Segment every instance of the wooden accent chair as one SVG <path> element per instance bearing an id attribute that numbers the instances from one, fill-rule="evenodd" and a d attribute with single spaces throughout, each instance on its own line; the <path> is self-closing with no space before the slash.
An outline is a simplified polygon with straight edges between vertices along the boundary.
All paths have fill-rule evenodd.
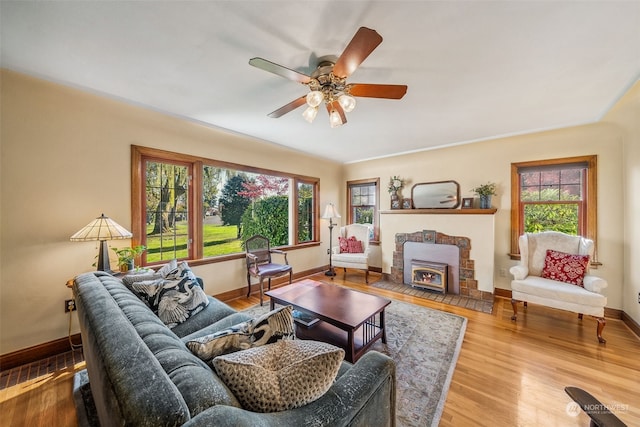
<path id="1" fill-rule="evenodd" d="M 568 254 L 593 257 L 594 241 L 580 236 L 575 236 L 553 231 L 547 231 L 538 233 L 527 233 L 519 237 L 519 245 L 521 257 L 520 264 L 510 268 L 510 272 L 514 277 L 511 283 L 512 295 L 513 321 L 517 321 L 517 302 L 523 301 L 526 309 L 528 302 L 578 313 L 580 320 L 584 314 L 594 316 L 597 320 L 597 337 L 600 343 L 607 342 L 602 336 L 602 332 L 605 325 L 604 308 L 607 303 L 607 298 L 601 293 L 609 284 L 603 279 L 589 274 L 589 263 L 586 263 L 585 274 L 581 286 L 543 277 L 547 255 L 547 249 Z M 552 270 L 547 266 L 547 273 Z M 552 260 L 547 260 L 550 265 Z"/>
<path id="2" fill-rule="evenodd" d="M 245 244 L 248 288 L 247 298 L 251 293 L 251 277 L 255 277 L 259 279 L 260 293 L 260 304 L 263 305 L 263 296 L 264 292 L 263 285 L 264 278 L 268 278 L 268 288 L 270 291 L 271 285 L 271 279 L 289 274 L 289 285 L 292 281 L 292 266 L 289 265 L 286 252 L 276 249 L 270 248 L 270 241 L 265 237 L 260 235 L 256 235 L 246 240 Z M 284 256 L 284 264 L 280 264 L 272 262 L 272 253 Z"/>
<path id="3" fill-rule="evenodd" d="M 344 268 L 345 277 L 347 268 L 358 269 L 365 271 L 365 282 L 368 283 L 369 266 L 368 265 L 370 252 L 369 247 L 369 234 L 370 230 L 368 225 L 360 224 L 350 224 L 340 228 L 339 237 L 344 238 L 355 237 L 356 240 L 361 241 L 363 253 L 341 253 L 339 245 L 333 247 L 331 257 L 333 267 Z"/>

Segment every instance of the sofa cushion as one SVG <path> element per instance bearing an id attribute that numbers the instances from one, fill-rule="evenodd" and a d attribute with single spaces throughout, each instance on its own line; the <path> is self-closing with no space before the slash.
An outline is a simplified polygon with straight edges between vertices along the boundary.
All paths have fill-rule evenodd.
<path id="1" fill-rule="evenodd" d="M 127 287 L 131 288 L 132 284 L 138 282 L 147 281 L 151 281 L 156 280 L 162 278 L 162 276 L 153 270 L 148 270 L 144 269 L 142 270 L 128 273 L 122 277 L 122 281 Z"/>
<path id="2" fill-rule="evenodd" d="M 542 271 L 541 277 L 575 285 L 583 287 L 583 280 L 588 267 L 589 259 L 589 255 L 576 255 L 548 249 L 546 252 L 544 267 Z"/>
<path id="3" fill-rule="evenodd" d="M 220 377 L 236 396 L 245 409 L 257 412 L 276 412 L 301 407 L 321 397 L 329 388 L 335 379 L 344 356 L 344 350 L 327 343 L 305 340 L 287 341 L 283 340 L 276 343 L 216 357 L 213 364 Z"/>
<path id="4" fill-rule="evenodd" d="M 224 330 L 187 341 L 186 346 L 201 359 L 208 362 L 215 357 L 224 354 L 272 343 L 282 339 L 295 339 L 293 319 L 291 306 L 283 306 L 250 320 L 232 326 Z"/>
<path id="5" fill-rule="evenodd" d="M 248 329 L 249 321 L 232 326 L 227 329 L 211 334 L 202 337 L 196 338 L 186 342 L 187 347 L 197 356 L 201 359 L 207 362 L 217 356 L 245 349 L 251 348 L 251 335 Z"/>
<path id="6" fill-rule="evenodd" d="M 131 290 L 149 305 L 152 311 L 170 328 L 172 328 L 198 313 L 209 304 L 209 300 L 195 278 L 192 274 L 186 274 L 181 280 L 174 280 L 158 279 L 131 283 Z"/>

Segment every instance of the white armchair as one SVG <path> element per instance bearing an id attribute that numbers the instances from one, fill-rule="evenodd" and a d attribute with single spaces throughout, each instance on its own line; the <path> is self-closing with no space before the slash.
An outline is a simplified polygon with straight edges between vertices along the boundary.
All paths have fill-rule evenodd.
<path id="1" fill-rule="evenodd" d="M 520 264 L 510 268 L 510 272 L 515 278 L 511 283 L 513 315 L 512 320 L 517 321 L 517 303 L 522 300 L 527 308 L 527 302 L 578 313 L 581 320 L 584 313 L 596 317 L 597 321 L 597 337 L 600 343 L 606 342 L 602 335 L 602 331 L 605 325 L 604 308 L 607 303 L 607 298 L 601 292 L 609 285 L 604 279 L 590 275 L 587 264 L 583 282 L 583 287 L 542 277 L 548 249 L 569 254 L 593 256 L 594 244 L 592 240 L 577 236 L 573 236 L 558 232 L 549 231 L 538 233 L 527 233 L 519 237 L 519 245 L 521 257 Z"/>
<path id="2" fill-rule="evenodd" d="M 345 277 L 347 268 L 364 270 L 365 274 L 365 282 L 368 283 L 369 261 L 370 252 L 369 247 L 369 226 L 362 224 L 350 224 L 340 228 L 339 237 L 346 238 L 353 236 L 358 240 L 362 242 L 363 253 L 340 253 L 340 246 L 334 246 L 332 249 L 332 263 L 333 267 L 344 268 Z"/>

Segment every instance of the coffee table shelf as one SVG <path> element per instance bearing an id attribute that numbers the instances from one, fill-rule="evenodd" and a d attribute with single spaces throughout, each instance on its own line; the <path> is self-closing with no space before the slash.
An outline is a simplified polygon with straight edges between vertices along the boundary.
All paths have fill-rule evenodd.
<path id="1" fill-rule="evenodd" d="M 309 327 L 296 325 L 296 337 L 302 339 L 316 340 L 326 342 L 342 348 L 348 347 L 348 332 L 321 320 L 320 321 Z M 373 326 L 375 333 L 368 341 L 364 335 L 364 325 L 354 331 L 353 335 L 354 345 L 354 353 L 353 357 L 346 359 L 350 361 L 359 359 L 366 350 L 378 339 L 382 337 L 383 330 L 378 326 Z"/>

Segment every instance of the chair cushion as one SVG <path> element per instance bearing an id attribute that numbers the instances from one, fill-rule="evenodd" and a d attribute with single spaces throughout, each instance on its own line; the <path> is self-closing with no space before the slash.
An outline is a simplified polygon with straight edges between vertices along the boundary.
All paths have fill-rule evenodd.
<path id="1" fill-rule="evenodd" d="M 344 350 L 327 343 L 305 340 L 281 341 L 274 344 L 250 349 L 216 357 L 213 364 L 218 374 L 246 409 L 257 412 L 274 412 L 283 411 L 303 406 L 321 397 L 330 387 L 335 379 L 344 357 Z"/>
<path id="2" fill-rule="evenodd" d="M 575 285 L 583 287 L 583 280 L 588 267 L 589 259 L 589 255 L 576 255 L 548 249 L 546 255 L 541 277 Z"/>
<path id="3" fill-rule="evenodd" d="M 247 321 L 232 326 L 224 330 L 187 341 L 186 345 L 194 354 L 207 363 L 216 356 L 272 343 L 282 339 L 295 339 L 292 306 L 284 306 Z"/>
<path id="4" fill-rule="evenodd" d="M 257 271 L 252 266 L 251 270 L 251 274 L 256 275 L 265 276 L 263 277 L 273 276 L 286 273 L 291 271 L 292 267 L 286 264 L 282 264 L 266 263 L 268 264 L 263 264 L 259 266 L 259 271 Z"/>
<path id="5" fill-rule="evenodd" d="M 589 306 L 602 307 L 606 304 L 606 297 L 598 293 L 589 291 L 581 287 L 566 283 L 540 277 L 530 275 L 526 279 L 520 280 L 512 280 L 511 285 L 512 291 L 515 291 L 551 300 L 563 301 L 576 304 Z"/>
<path id="6" fill-rule="evenodd" d="M 343 253 L 339 254 L 332 254 L 332 261 L 335 265 L 336 262 L 340 263 L 351 264 L 356 264 L 367 265 L 368 261 L 366 254 L 362 253 Z"/>

